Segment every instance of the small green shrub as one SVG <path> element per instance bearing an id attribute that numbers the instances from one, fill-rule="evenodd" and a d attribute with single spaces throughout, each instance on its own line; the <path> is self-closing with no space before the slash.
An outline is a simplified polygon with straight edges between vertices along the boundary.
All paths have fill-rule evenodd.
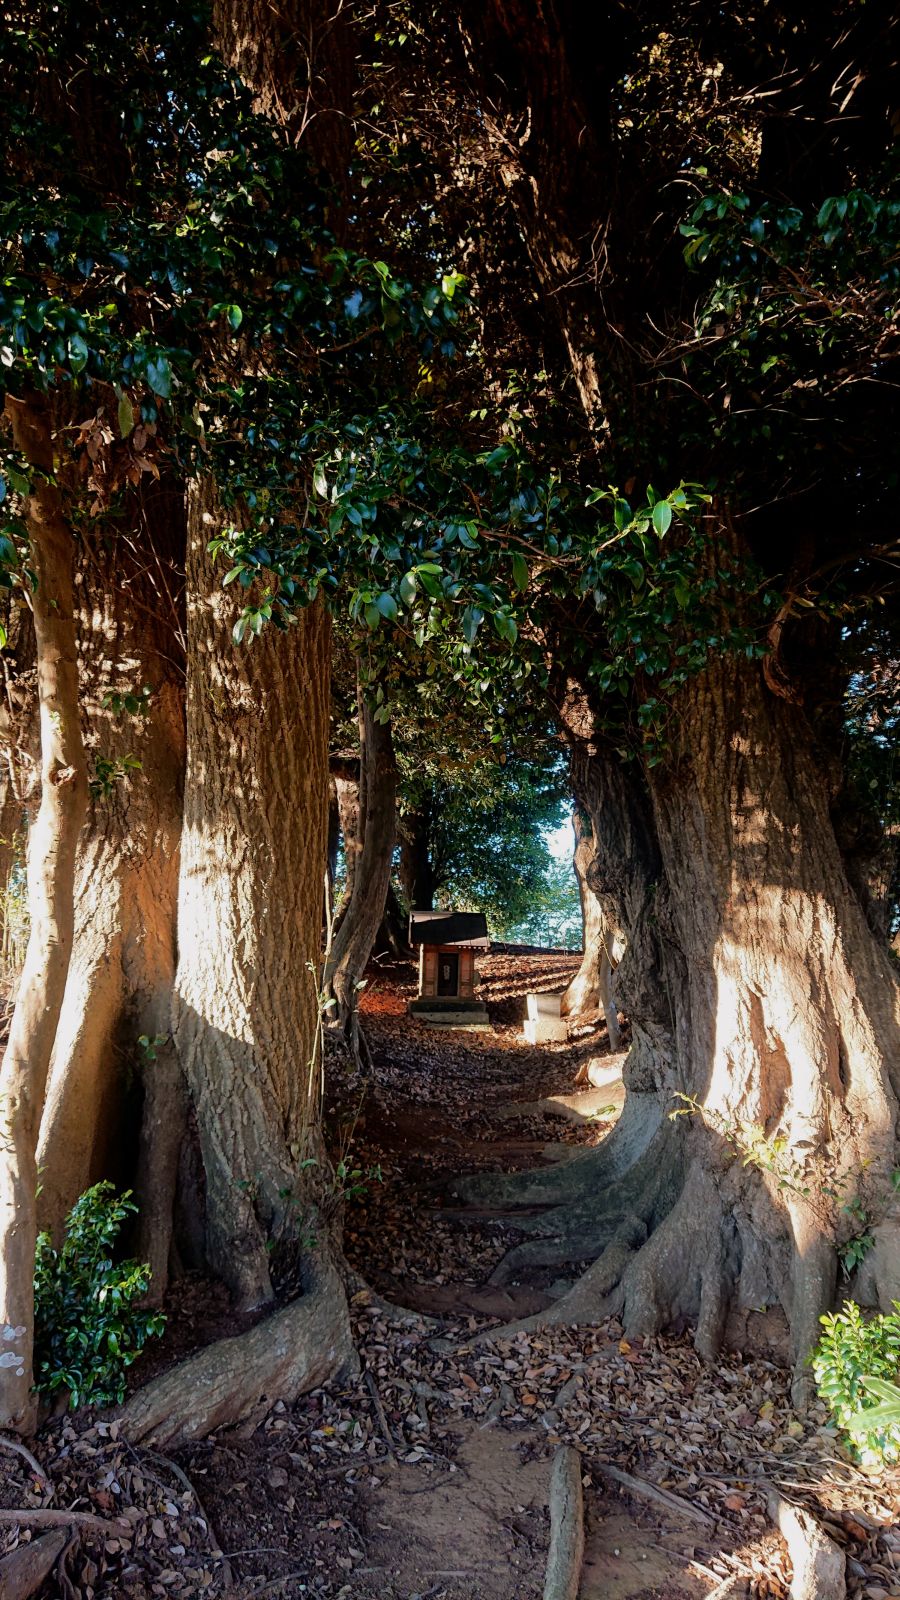
<path id="1" fill-rule="evenodd" d="M 895 1403 L 900 1399 L 900 1391 L 889 1394 L 900 1374 L 900 1302 L 894 1302 L 895 1311 L 865 1319 L 857 1303 L 847 1300 L 840 1312 L 822 1317 L 824 1332 L 813 1354 L 812 1365 L 818 1389 L 839 1425 L 850 1435 L 853 1451 L 864 1465 L 878 1465 L 900 1461 L 900 1411 Z M 874 1398 L 883 1402 L 877 1406 L 867 1403 Z"/>
<path id="2" fill-rule="evenodd" d="M 161 1314 L 140 1308 L 136 1303 L 149 1286 L 150 1268 L 133 1260 L 114 1261 L 112 1250 L 126 1219 L 137 1210 L 129 1191 L 117 1197 L 112 1183 L 103 1181 L 81 1195 L 68 1216 L 62 1248 L 55 1250 L 47 1233 L 38 1236 L 35 1264 L 35 1376 L 37 1389 L 45 1393 L 68 1389 L 73 1405 L 121 1403 L 125 1394 L 125 1371 L 140 1353 L 149 1337 L 161 1333 L 165 1320 Z"/>

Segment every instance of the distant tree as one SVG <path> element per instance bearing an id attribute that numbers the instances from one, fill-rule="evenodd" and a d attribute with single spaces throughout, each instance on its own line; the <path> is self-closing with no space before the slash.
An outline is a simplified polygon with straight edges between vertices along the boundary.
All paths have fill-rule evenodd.
<path id="1" fill-rule="evenodd" d="M 544 840 L 546 856 L 542 877 L 527 914 L 498 930 L 499 936 L 510 942 L 530 943 L 576 950 L 580 947 L 583 935 L 582 911 L 578 883 L 571 863 L 553 858 Z"/>
<path id="2" fill-rule="evenodd" d="M 401 873 L 410 854 L 410 840 L 415 838 L 417 877 L 414 881 L 406 870 L 403 886 L 409 902 L 418 909 L 429 909 L 424 902 L 486 912 L 490 931 L 500 937 L 506 928 L 529 917 L 545 893 L 551 860 L 544 833 L 560 824 L 568 797 L 568 779 L 565 761 L 555 749 L 544 753 L 542 764 L 514 754 L 505 763 L 489 757 L 448 774 L 433 770 L 410 775 L 405 792 L 405 810 L 401 817 Z"/>

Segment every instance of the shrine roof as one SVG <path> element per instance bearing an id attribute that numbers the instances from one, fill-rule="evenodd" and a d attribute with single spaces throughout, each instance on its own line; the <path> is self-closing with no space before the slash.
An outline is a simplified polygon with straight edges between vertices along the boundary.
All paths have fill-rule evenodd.
<path id="1" fill-rule="evenodd" d="M 410 918 L 410 942 L 414 945 L 458 945 L 484 949 L 489 948 L 486 919 L 484 913 L 445 911 L 413 912 Z"/>

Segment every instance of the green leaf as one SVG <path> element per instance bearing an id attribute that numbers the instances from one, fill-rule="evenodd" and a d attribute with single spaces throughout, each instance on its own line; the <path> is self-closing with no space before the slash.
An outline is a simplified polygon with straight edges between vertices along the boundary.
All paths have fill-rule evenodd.
<path id="1" fill-rule="evenodd" d="M 391 620 L 397 619 L 398 611 L 397 604 L 393 596 L 388 592 L 382 592 L 377 598 L 375 603 L 379 612 L 382 616 Z"/>
<path id="2" fill-rule="evenodd" d="M 314 469 L 313 476 L 313 488 L 315 493 L 321 498 L 327 498 L 328 494 L 328 486 L 324 468 L 321 463 L 317 463 Z"/>
<path id="3" fill-rule="evenodd" d="M 127 394 L 123 393 L 118 402 L 117 416 L 120 435 L 123 439 L 127 438 L 133 430 L 135 425 L 134 410 L 130 399 Z"/>
<path id="4" fill-rule="evenodd" d="M 415 573 L 412 571 L 407 571 L 400 580 L 399 591 L 401 598 L 406 605 L 410 606 L 414 603 L 417 592 L 417 585 Z"/>
<path id="5" fill-rule="evenodd" d="M 68 356 L 70 366 L 73 372 L 77 373 L 83 370 L 88 360 L 89 348 L 82 334 L 76 333 L 70 336 L 68 340 Z"/>
<path id="6" fill-rule="evenodd" d="M 529 569 L 526 561 L 520 551 L 515 551 L 512 556 L 512 569 L 514 586 L 521 592 L 527 591 L 529 583 Z"/>
<path id="7" fill-rule="evenodd" d="M 166 399 L 170 398 L 172 393 L 173 377 L 171 366 L 167 357 L 160 354 L 148 359 L 146 365 L 145 373 L 148 384 L 154 394 L 161 398 Z"/>
<path id="8" fill-rule="evenodd" d="M 470 605 L 465 608 L 462 618 L 462 629 L 465 640 L 471 645 L 474 641 L 483 618 L 483 613 L 477 606 Z"/>
<path id="9" fill-rule="evenodd" d="M 654 528 L 659 537 L 663 537 L 671 526 L 673 515 L 672 509 L 669 503 L 665 501 L 660 501 L 653 507 L 652 518 Z"/>

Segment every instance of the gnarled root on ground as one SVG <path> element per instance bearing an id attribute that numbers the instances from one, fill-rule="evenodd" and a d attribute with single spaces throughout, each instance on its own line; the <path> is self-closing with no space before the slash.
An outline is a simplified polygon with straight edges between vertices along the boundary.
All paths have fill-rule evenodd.
<path id="1" fill-rule="evenodd" d="M 123 1434 L 131 1440 L 169 1449 L 177 1448 L 224 1425 L 232 1425 L 251 1413 L 262 1401 L 290 1400 L 331 1380 L 356 1371 L 357 1359 L 351 1335 L 346 1295 L 336 1267 L 329 1262 L 319 1266 L 311 1280 L 308 1292 L 244 1333 L 215 1342 L 138 1390 L 127 1402 L 121 1416 Z"/>
<path id="2" fill-rule="evenodd" d="M 501 1211 L 540 1205 L 559 1207 L 566 1203 L 584 1201 L 604 1188 L 615 1186 L 626 1180 L 642 1157 L 658 1142 L 666 1146 L 676 1144 L 671 1124 L 663 1118 L 659 1096 L 629 1091 L 620 1117 L 613 1130 L 601 1145 L 587 1150 L 561 1165 L 536 1171 L 503 1173 L 480 1173 L 456 1178 L 450 1187 L 453 1195 L 467 1205 Z"/>
<path id="3" fill-rule="evenodd" d="M 530 1271 L 589 1263 L 575 1285 L 554 1304 L 531 1317 L 485 1331 L 478 1340 L 502 1340 L 549 1325 L 593 1325 L 612 1315 L 621 1318 L 627 1337 L 651 1336 L 674 1326 L 693 1325 L 695 1346 L 704 1360 L 713 1361 L 721 1349 L 729 1309 L 781 1304 L 790 1320 L 795 1364 L 794 1403 L 800 1410 L 810 1397 L 807 1358 L 819 1334 L 819 1318 L 832 1301 L 835 1278 L 835 1245 L 801 1208 L 782 1207 L 731 1158 L 717 1159 L 710 1145 L 665 1122 L 640 1157 L 620 1179 L 609 1182 L 608 1144 L 579 1158 L 579 1182 L 573 1185 L 574 1162 L 556 1172 L 507 1176 L 502 1193 L 509 1209 L 517 1180 L 528 1204 L 534 1202 L 534 1182 L 541 1184 L 545 1209 L 538 1215 L 515 1216 L 515 1227 L 534 1236 L 507 1252 L 490 1277 L 494 1285 L 522 1279 Z M 549 1204 L 554 1183 L 562 1192 L 562 1204 Z"/>
<path id="4" fill-rule="evenodd" d="M 70 1541 L 72 1529 L 58 1528 L 20 1546 L 0 1560 L 0 1594 L 7 1600 L 29 1600 L 46 1582 Z"/>
<path id="5" fill-rule="evenodd" d="M 786 1542 L 792 1566 L 791 1600 L 846 1600 L 845 1553 L 824 1531 L 807 1511 L 785 1499 L 773 1486 L 768 1491 L 768 1511 Z"/>
<path id="6" fill-rule="evenodd" d="M 543 1596 L 543 1600 L 577 1600 L 580 1588 L 584 1549 L 584 1524 L 581 1455 L 573 1446 L 563 1445 L 557 1451 L 552 1467 L 549 1504 L 551 1525 L 550 1544 Z"/>

